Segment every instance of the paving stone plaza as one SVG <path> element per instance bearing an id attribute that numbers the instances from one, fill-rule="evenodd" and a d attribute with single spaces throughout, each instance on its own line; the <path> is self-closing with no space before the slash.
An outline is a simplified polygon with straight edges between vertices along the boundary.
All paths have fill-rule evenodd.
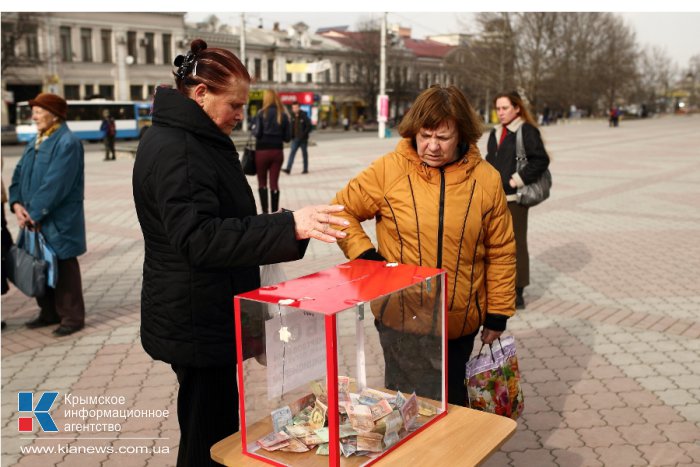
<path id="1" fill-rule="evenodd" d="M 542 128 L 543 138 L 552 158 L 553 191 L 550 200 L 530 210 L 529 235 L 532 285 L 525 290 L 526 308 L 509 321 L 508 331 L 516 337 L 526 405 L 516 433 L 486 462 L 485 466 L 568 466 L 700 465 L 700 117 L 668 116 L 620 123 L 620 128 L 610 128 L 604 120 L 578 121 Z M 143 244 L 131 193 L 132 158 L 124 153 L 114 162 L 104 162 L 102 145 L 86 145 L 86 208 L 88 253 L 80 258 L 87 315 L 86 329 L 65 338 L 53 337 L 52 327 L 29 331 L 23 324 L 37 313 L 36 303 L 13 289 L 2 298 L 2 317 L 8 324 L 2 332 L 2 466 L 175 466 L 179 436 L 176 413 L 177 382 L 168 364 L 153 361 L 142 349 L 139 336 L 139 308 Z M 354 175 L 372 160 L 393 148 L 399 139 L 345 133 L 321 138 L 310 150 L 310 174 L 301 176 L 301 162 L 292 175 L 281 174 L 281 206 L 292 209 L 327 202 Z M 55 436 L 41 432 L 35 422 L 34 433 L 19 433 L 18 391 L 59 391 L 59 396 L 51 412 L 56 424 L 120 423 L 119 433 L 62 431 Z M 124 408 L 162 416 L 83 420 L 71 410 L 105 408 L 99 404 L 72 404 L 66 393 L 76 397 L 121 396 Z M 346 261 L 336 246 L 312 242 L 303 260 L 283 266 L 289 278 L 300 276 Z M 18 157 L 3 147 L 3 178 L 8 185 Z M 14 236 L 18 229 L 12 214 L 7 218 Z M 53 453 L 38 453 L 40 447 L 54 447 Z M 73 453 L 81 445 L 93 452 Z M 479 144 L 485 150 L 486 134 Z"/>

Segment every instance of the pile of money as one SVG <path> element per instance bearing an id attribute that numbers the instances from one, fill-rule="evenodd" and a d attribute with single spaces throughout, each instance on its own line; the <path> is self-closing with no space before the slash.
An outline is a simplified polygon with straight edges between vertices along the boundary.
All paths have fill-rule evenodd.
<path id="1" fill-rule="evenodd" d="M 340 449 L 343 456 L 360 455 L 375 457 L 398 442 L 409 433 L 417 429 L 438 413 L 438 408 L 428 402 L 418 399 L 415 392 L 406 398 L 399 390 L 395 395 L 367 387 L 358 393 L 351 391 L 352 379 L 346 376 L 338 376 L 339 431 Z M 268 451 L 305 452 L 316 449 L 316 455 L 329 455 L 328 400 L 324 381 L 313 381 L 310 385 L 311 393 L 292 403 L 279 408 L 271 412 L 273 431 L 257 441 L 258 446 Z"/>

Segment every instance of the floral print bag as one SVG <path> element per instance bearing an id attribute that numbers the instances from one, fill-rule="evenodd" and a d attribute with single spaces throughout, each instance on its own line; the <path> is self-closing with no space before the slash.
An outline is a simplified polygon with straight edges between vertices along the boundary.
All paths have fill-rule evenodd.
<path id="1" fill-rule="evenodd" d="M 489 345 L 489 352 L 482 355 L 483 344 L 478 354 L 467 362 L 465 384 L 467 389 L 468 403 L 470 408 L 517 419 L 523 410 L 524 404 L 523 395 L 520 382 L 520 374 L 517 360 L 515 344 L 513 335 L 498 340 L 499 345 Z"/>

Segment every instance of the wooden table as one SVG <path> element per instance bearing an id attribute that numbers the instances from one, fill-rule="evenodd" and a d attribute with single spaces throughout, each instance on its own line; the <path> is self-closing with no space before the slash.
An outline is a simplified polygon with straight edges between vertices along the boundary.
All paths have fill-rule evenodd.
<path id="1" fill-rule="evenodd" d="M 405 466 L 436 465 L 465 466 L 477 465 L 482 462 L 502 445 L 515 431 L 517 424 L 511 419 L 462 407 L 450 405 L 446 416 L 420 433 L 415 437 L 382 458 L 374 465 L 383 466 L 401 465 Z M 268 465 L 263 462 L 246 456 L 242 453 L 240 432 L 215 443 L 210 450 L 212 459 L 227 466 L 259 466 Z"/>

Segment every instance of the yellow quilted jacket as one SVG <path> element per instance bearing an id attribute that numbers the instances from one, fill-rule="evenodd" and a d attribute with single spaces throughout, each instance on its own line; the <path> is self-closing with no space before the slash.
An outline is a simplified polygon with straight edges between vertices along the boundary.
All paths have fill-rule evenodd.
<path id="1" fill-rule="evenodd" d="M 499 173 L 482 158 L 477 147 L 472 146 L 463 159 L 441 168 L 433 168 L 423 164 L 409 139 L 402 139 L 395 150 L 376 160 L 338 192 L 332 202 L 344 205 L 345 209 L 340 215 L 350 222 L 346 238 L 337 242 L 347 257 L 353 260 L 374 246 L 360 223 L 375 218 L 378 252 L 388 261 L 442 268 L 447 271 L 448 338 L 453 339 L 476 332 L 484 322 L 490 329 L 503 330 L 507 319 L 515 313 L 515 244 L 512 223 Z M 430 301 L 443 292 L 433 287 L 418 294 L 412 292 L 389 303 L 372 303 L 372 312 L 384 325 L 403 331 L 424 334 L 435 328 Z"/>

